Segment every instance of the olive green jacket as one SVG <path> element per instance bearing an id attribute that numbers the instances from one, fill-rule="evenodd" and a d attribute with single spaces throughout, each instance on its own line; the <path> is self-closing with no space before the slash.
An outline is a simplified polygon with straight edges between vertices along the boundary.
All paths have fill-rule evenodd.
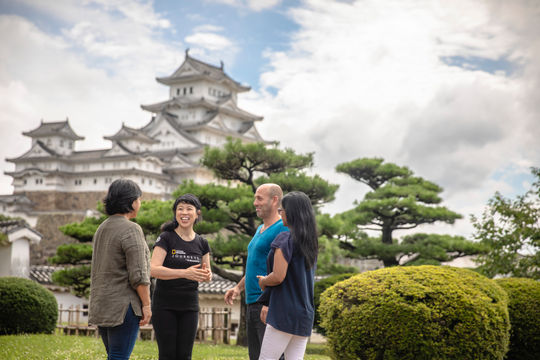
<path id="1" fill-rule="evenodd" d="M 107 327 L 117 326 L 123 323 L 127 311 L 130 304 L 136 316 L 142 316 L 141 301 L 135 289 L 140 285 L 150 285 L 150 270 L 149 251 L 141 227 L 137 224 L 120 215 L 112 215 L 101 224 L 94 235 L 93 244 L 89 313 L 89 324 Z"/>

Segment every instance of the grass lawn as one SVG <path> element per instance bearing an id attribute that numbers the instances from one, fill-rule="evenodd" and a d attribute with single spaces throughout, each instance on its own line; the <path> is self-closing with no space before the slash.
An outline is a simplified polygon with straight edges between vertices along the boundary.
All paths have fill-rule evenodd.
<path id="1" fill-rule="evenodd" d="M 105 349 L 100 339 L 92 337 L 59 335 L 9 335 L 0 337 L 0 359 L 5 360 L 55 359 L 60 360 L 85 360 L 106 359 Z M 230 345 L 212 345 L 195 343 L 192 360 L 244 359 L 248 358 L 247 348 Z M 146 341 L 138 340 L 130 359 L 157 359 L 158 353 L 156 341 Z M 308 344 L 305 359 L 313 360 L 318 359 L 330 359 L 326 354 L 325 344 Z"/>

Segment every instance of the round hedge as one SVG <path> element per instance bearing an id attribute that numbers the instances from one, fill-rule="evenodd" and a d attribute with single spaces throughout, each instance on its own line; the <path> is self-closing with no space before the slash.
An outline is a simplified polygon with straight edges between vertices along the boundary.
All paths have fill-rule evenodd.
<path id="1" fill-rule="evenodd" d="M 326 332 L 324 328 L 320 326 L 321 319 L 319 311 L 320 299 L 320 295 L 328 288 L 336 283 L 347 279 L 356 274 L 357 273 L 346 273 L 342 274 L 333 275 L 315 282 L 314 287 L 314 302 L 315 312 L 314 323 L 314 327 L 319 334 L 326 335 Z"/>
<path id="2" fill-rule="evenodd" d="M 470 270 L 439 266 L 418 266 L 385 268 L 360 274 L 338 283 L 328 289 L 322 294 L 320 309 L 322 325 L 326 330 L 329 345 L 335 359 L 473 359 L 502 359 L 508 348 L 510 326 L 507 308 L 507 294 L 495 282 Z"/>
<path id="3" fill-rule="evenodd" d="M 508 303 L 509 316 L 511 325 L 510 336 L 510 347 L 507 356 L 507 360 L 531 360 L 538 359 L 540 352 L 540 282 L 532 279 L 518 278 L 495 279 L 497 284 L 503 288 L 507 293 L 509 298 Z"/>
<path id="4" fill-rule="evenodd" d="M 52 333 L 56 326 L 58 311 L 57 301 L 52 293 L 42 286 L 28 279 L 13 277 L 2 277 L 0 281 L 0 335 L 27 333 Z"/>

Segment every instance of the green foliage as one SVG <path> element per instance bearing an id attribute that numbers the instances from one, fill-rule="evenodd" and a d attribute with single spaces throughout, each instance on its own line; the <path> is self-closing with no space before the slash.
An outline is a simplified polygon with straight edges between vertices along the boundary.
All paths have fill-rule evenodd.
<path id="1" fill-rule="evenodd" d="M 313 206 L 317 207 L 335 199 L 335 193 L 340 186 L 336 184 L 330 184 L 318 175 L 310 176 L 296 169 L 287 169 L 286 171 L 278 173 L 274 173 L 268 176 L 261 177 L 256 179 L 256 186 L 260 185 L 264 183 L 275 183 L 280 185 L 284 193 L 287 193 L 293 191 L 303 191 L 310 199 Z"/>
<path id="2" fill-rule="evenodd" d="M 405 265 L 440 265 L 441 262 L 447 262 L 460 257 L 468 255 L 473 255 L 486 252 L 487 248 L 482 244 L 470 241 L 461 236 L 457 236 L 433 234 L 417 233 L 417 234 L 405 236 L 400 243 L 401 257 L 406 255 L 412 257 L 410 261 Z"/>
<path id="3" fill-rule="evenodd" d="M 92 257 L 92 245 L 84 243 L 75 243 L 73 244 L 65 244 L 61 245 L 57 248 L 56 255 L 48 259 L 51 264 L 66 264 L 75 265 L 85 261 L 87 262 L 91 261 Z"/>
<path id="4" fill-rule="evenodd" d="M 508 199 L 497 193 L 488 201 L 488 205 L 480 219 L 472 215 L 471 220 L 475 228 L 474 237 L 489 248 L 488 252 L 478 258 L 481 270 L 485 275 L 492 277 L 498 274 L 509 275 L 515 277 L 525 277 L 540 279 L 540 207 L 539 203 L 540 187 L 540 170 L 533 167 L 532 172 L 538 178 L 531 189 L 525 194 L 518 197 L 514 200 Z"/>
<path id="5" fill-rule="evenodd" d="M 0 233 L 0 247 L 6 246 L 9 245 L 9 240 L 7 235 L 1 232 Z"/>
<path id="6" fill-rule="evenodd" d="M 141 226 L 145 235 L 155 238 L 161 233 L 160 229 L 162 224 L 172 219 L 173 218 L 173 214 L 172 210 L 173 200 L 166 201 L 156 200 L 151 200 L 147 201 L 143 201 L 140 208 L 135 221 L 137 223 Z"/>
<path id="7" fill-rule="evenodd" d="M 412 171 L 407 168 L 384 162 L 382 158 L 362 158 L 346 163 L 339 164 L 335 169 L 339 172 L 346 173 L 356 180 L 369 186 L 372 190 L 364 195 L 364 199 L 353 209 L 346 212 L 341 215 L 344 220 L 356 225 L 362 230 L 376 230 L 382 232 L 382 243 L 390 246 L 394 245 L 393 234 L 394 230 L 411 229 L 423 224 L 428 224 L 440 221 L 452 224 L 462 216 L 445 208 L 437 205 L 443 200 L 438 195 L 444 190 L 437 185 L 420 177 L 414 177 Z M 380 256 L 386 266 L 398 265 L 398 260 L 393 256 Z"/>
<path id="8" fill-rule="evenodd" d="M 52 274 L 52 278 L 53 282 L 59 285 L 69 287 L 73 294 L 79 297 L 83 297 L 88 298 L 90 290 L 90 279 L 91 267 L 88 265 L 82 265 L 73 267 L 56 271 Z"/>
<path id="9" fill-rule="evenodd" d="M 90 268 L 89 264 L 92 258 L 92 245 L 85 243 L 61 244 L 57 249 L 55 256 L 49 258 L 49 262 L 53 264 L 64 264 L 73 265 L 68 268 L 55 271 L 52 275 L 52 281 L 56 284 L 70 288 L 71 292 L 78 297 L 84 297 L 88 298 L 90 289 Z"/>
<path id="10" fill-rule="evenodd" d="M 344 273 L 330 276 L 321 280 L 317 281 L 314 286 L 314 304 L 315 310 L 314 327 L 319 334 L 326 335 L 325 329 L 320 325 L 321 319 L 319 308 L 320 304 L 320 297 L 323 292 L 328 288 L 332 286 L 338 282 L 345 280 L 356 274 L 357 273 Z"/>
<path id="11" fill-rule="evenodd" d="M 243 143 L 239 140 L 234 140 L 229 137 L 227 143 L 222 147 L 207 147 L 201 161 L 202 164 L 213 171 L 216 177 L 221 179 L 239 181 L 252 186 L 252 190 L 256 191 L 255 178 L 256 173 L 262 173 L 268 175 L 282 172 L 286 169 L 302 169 L 313 166 L 313 154 L 298 155 L 291 149 L 282 150 L 277 148 L 277 142 L 274 147 L 268 147 L 264 142 L 250 143 Z"/>
<path id="12" fill-rule="evenodd" d="M 507 360 L 537 360 L 540 353 L 540 282 L 531 279 L 523 278 L 506 278 L 504 279 L 495 279 L 496 283 L 506 291 L 509 297 L 508 306 L 509 316 L 511 325 L 510 336 L 510 348 L 506 356 Z"/>
<path id="13" fill-rule="evenodd" d="M 27 333 L 50 333 L 55 330 L 58 313 L 58 309 L 56 300 L 53 294 L 42 286 L 28 279 L 11 277 L 1 277 L 0 282 L 0 335 Z"/>
<path id="14" fill-rule="evenodd" d="M 74 223 L 67 224 L 60 227 L 59 226 L 59 230 L 65 234 L 74 238 L 81 242 L 91 242 L 94 234 L 99 226 L 107 217 L 106 215 L 102 215 L 102 216 L 98 218 L 92 217 L 85 217 L 82 222 Z"/>
<path id="15" fill-rule="evenodd" d="M 355 267 L 342 265 L 337 261 L 345 257 L 347 253 L 344 249 L 340 248 L 339 243 L 323 235 L 318 240 L 319 248 L 319 252 L 317 260 L 317 274 L 322 275 L 348 273 L 356 272 L 357 270 Z"/>
<path id="16" fill-rule="evenodd" d="M 326 330 L 328 342 L 336 359 L 412 359 L 502 359 L 508 348 L 510 326 L 507 308 L 507 295 L 496 283 L 470 270 L 437 266 L 385 268 L 360 274 L 338 283 L 326 290 L 321 296 L 320 312 L 322 320 L 321 324 Z"/>

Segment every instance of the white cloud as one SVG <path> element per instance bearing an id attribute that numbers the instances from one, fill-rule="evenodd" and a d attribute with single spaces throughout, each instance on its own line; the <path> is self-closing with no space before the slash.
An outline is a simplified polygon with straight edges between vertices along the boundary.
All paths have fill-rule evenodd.
<path id="1" fill-rule="evenodd" d="M 507 183 L 493 180 L 493 176 L 499 169 L 509 169 L 509 164 L 524 162 L 537 164 L 540 160 L 539 132 L 538 120 L 540 103 L 538 77 L 540 66 L 534 58 L 539 55 L 538 20 L 539 5 L 527 1 L 507 3 L 476 1 L 433 2 L 429 1 L 360 1 L 349 3 L 310 0 L 289 12 L 301 29 L 293 35 L 290 50 L 278 52 L 268 50 L 266 55 L 270 64 L 267 71 L 261 75 L 262 91 L 257 95 L 247 99 L 246 108 L 264 114 L 266 120 L 258 127 L 266 137 L 280 139 L 283 146 L 292 146 L 299 151 L 315 151 L 317 168 L 331 179 L 332 169 L 339 163 L 366 156 L 382 156 L 388 161 L 408 166 L 416 173 L 443 186 L 445 205 L 465 216 L 451 231 L 467 235 L 471 230 L 467 215 L 483 208 L 487 199 L 497 190 L 512 191 Z M 518 70 L 510 76 L 449 66 L 442 59 L 447 56 L 474 57 L 495 60 L 507 58 Z M 362 199 L 362 184 L 344 183 L 335 203 L 328 206 L 329 211 L 343 211 L 352 207 L 352 199 Z M 529 172 L 522 167 L 517 167 L 516 174 Z M 513 23 L 523 18 L 519 25 Z"/>
<path id="2" fill-rule="evenodd" d="M 199 32 L 188 36 L 185 39 L 186 43 L 199 46 L 207 49 L 212 51 L 216 51 L 225 49 L 233 45 L 231 41 L 224 36 L 218 34 L 207 32 Z"/>
<path id="3" fill-rule="evenodd" d="M 142 126 L 150 120 L 150 114 L 141 110 L 139 105 L 162 100 L 167 94 L 167 89 L 153 81 L 156 75 L 171 74 L 183 59 L 182 48 L 175 43 L 162 41 L 159 30 L 169 25 L 159 20 L 159 16 L 137 2 L 132 7 L 127 3 L 111 3 L 105 8 L 95 3 L 86 6 L 80 6 L 71 1 L 51 2 L 50 7 L 38 1 L 34 9 L 50 16 L 61 17 L 64 27 L 58 36 L 47 33 L 28 20 L 18 16 L 0 16 L 0 31 L 4 54 L 10 55 L 0 57 L 0 108 L 3 115 L 0 119 L 0 130 L 5 135 L 0 150 L 0 171 L 13 170 L 13 165 L 5 162 L 4 158 L 12 158 L 22 154 L 29 149 L 29 140 L 20 133 L 38 127 L 40 119 L 47 121 L 59 121 L 68 117 L 75 132 L 85 136 L 85 140 L 77 145 L 78 149 L 106 147 L 108 143 L 101 137 L 115 133 L 123 121 L 130 126 Z M 12 192 L 11 179 L 6 176 L 0 176 L 0 194 Z M 124 10 L 119 12 L 118 6 L 122 6 Z M 141 19 L 146 12 L 146 20 Z"/>

